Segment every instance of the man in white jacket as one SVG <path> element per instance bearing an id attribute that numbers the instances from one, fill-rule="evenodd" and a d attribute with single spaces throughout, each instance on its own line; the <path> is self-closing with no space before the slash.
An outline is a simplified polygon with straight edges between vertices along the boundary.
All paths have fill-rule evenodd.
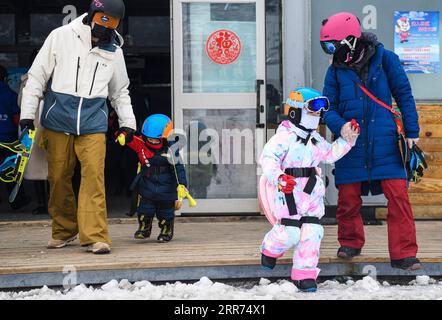
<path id="1" fill-rule="evenodd" d="M 136 128 L 136 123 L 128 90 L 129 82 L 122 49 L 123 40 L 116 30 L 125 12 L 123 0 L 93 0 L 89 11 L 70 23 L 51 32 L 37 56 L 28 74 L 29 78 L 23 91 L 20 127 L 32 129 L 40 98 L 45 100 L 40 122 L 44 128 L 43 143 L 47 151 L 48 169 L 48 179 L 50 183 L 50 195 L 48 210 L 52 217 L 52 238 L 48 244 L 48 248 L 62 248 L 79 236 L 80 244 L 88 247 L 88 251 L 98 254 L 110 252 L 111 241 L 108 230 L 104 180 L 104 167 L 106 148 L 105 134 L 108 128 L 108 109 L 106 99 L 110 100 L 119 117 L 120 130 L 131 136 Z M 78 199 L 78 209 L 72 185 L 72 178 L 77 159 L 81 166 L 81 184 Z"/>

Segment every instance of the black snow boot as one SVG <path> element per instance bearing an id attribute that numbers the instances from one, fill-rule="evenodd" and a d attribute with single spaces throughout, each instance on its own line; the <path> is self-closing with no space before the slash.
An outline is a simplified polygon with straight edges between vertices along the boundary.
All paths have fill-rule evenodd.
<path id="1" fill-rule="evenodd" d="M 413 257 L 409 257 L 407 258 L 396 260 L 391 260 L 391 267 L 406 270 L 410 270 L 410 271 L 422 269 L 422 266 L 420 262 L 417 258 Z"/>
<path id="2" fill-rule="evenodd" d="M 352 259 L 352 258 L 361 254 L 361 249 L 357 249 L 349 247 L 341 247 L 338 249 L 337 256 L 339 258 L 340 258 L 348 260 Z"/>
<path id="3" fill-rule="evenodd" d="M 134 234 L 134 238 L 138 240 L 143 240 L 149 238 L 151 234 L 153 217 L 150 217 L 143 214 L 139 214 L 138 216 L 139 228 Z"/>
<path id="4" fill-rule="evenodd" d="M 174 227 L 174 220 L 173 218 L 169 220 L 164 219 L 160 220 L 158 224 L 161 231 L 157 239 L 158 239 L 159 242 L 167 242 L 171 241 L 173 237 Z"/>
<path id="5" fill-rule="evenodd" d="M 262 254 L 261 259 L 261 266 L 266 269 L 273 270 L 276 264 L 277 259 L 273 257 L 265 256 L 267 255 Z"/>
<path id="6" fill-rule="evenodd" d="M 316 292 L 317 290 L 317 285 L 316 280 L 312 279 L 306 279 L 304 280 L 293 280 L 294 285 L 302 292 Z"/>

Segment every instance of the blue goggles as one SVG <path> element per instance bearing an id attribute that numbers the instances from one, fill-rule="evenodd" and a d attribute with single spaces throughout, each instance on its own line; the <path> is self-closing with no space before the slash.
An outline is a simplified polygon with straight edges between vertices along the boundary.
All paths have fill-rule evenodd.
<path id="1" fill-rule="evenodd" d="M 327 97 L 325 97 L 321 96 L 321 97 L 314 98 L 306 101 L 307 102 L 300 102 L 288 99 L 287 103 L 288 105 L 299 108 L 305 108 L 307 111 L 316 113 L 322 110 L 327 111 L 329 110 L 330 104 L 330 103 Z"/>
<path id="2" fill-rule="evenodd" d="M 335 42 L 321 42 L 321 46 L 324 52 L 327 54 L 333 55 L 336 51 L 337 49 Z"/>

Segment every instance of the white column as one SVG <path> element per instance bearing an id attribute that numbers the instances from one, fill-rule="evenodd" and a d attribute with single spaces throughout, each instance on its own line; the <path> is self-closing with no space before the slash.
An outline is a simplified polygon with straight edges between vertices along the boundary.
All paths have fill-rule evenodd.
<path id="1" fill-rule="evenodd" d="M 310 86 L 311 72 L 311 60 L 310 56 L 311 40 L 311 0 L 283 0 L 283 61 L 284 79 L 283 83 L 284 89 L 284 99 L 286 99 L 291 89 L 301 86 Z"/>

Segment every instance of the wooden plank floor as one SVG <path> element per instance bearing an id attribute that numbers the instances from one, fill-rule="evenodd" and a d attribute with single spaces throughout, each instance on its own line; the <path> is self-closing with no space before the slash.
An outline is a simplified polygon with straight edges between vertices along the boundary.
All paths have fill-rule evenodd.
<path id="1" fill-rule="evenodd" d="M 112 254 L 100 256 L 89 254 L 76 242 L 66 248 L 55 250 L 46 249 L 45 244 L 50 235 L 50 222 L 42 223 L 0 224 L 0 275 L 46 272 L 61 272 L 65 266 L 75 266 L 79 271 L 92 270 L 135 269 L 204 266 L 258 265 L 260 261 L 259 246 L 265 233 L 269 230 L 270 224 L 262 218 L 247 219 L 230 222 L 202 219 L 194 219 L 178 218 L 174 240 L 167 244 L 160 244 L 155 241 L 159 229 L 154 225 L 153 238 L 144 242 L 138 242 L 132 239 L 132 235 L 136 228 L 134 221 L 113 221 L 109 228 L 113 239 Z M 442 222 L 434 221 L 416 221 L 418 239 L 420 250 L 418 256 L 423 262 L 442 263 Z M 362 255 L 352 262 L 389 262 L 388 256 L 386 226 L 365 226 L 367 241 Z M 325 226 L 325 239 L 322 243 L 320 263 L 330 263 L 343 262 L 335 257 L 338 244 L 336 238 L 337 226 Z M 291 263 L 291 251 L 279 263 Z"/>

